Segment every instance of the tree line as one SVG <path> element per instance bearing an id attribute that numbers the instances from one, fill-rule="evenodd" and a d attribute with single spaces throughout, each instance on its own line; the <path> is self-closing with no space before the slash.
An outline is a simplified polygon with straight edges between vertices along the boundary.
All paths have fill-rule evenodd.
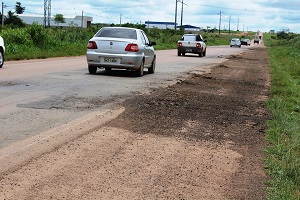
<path id="1" fill-rule="evenodd" d="M 3 19 L 4 24 L 9 27 L 11 28 L 15 28 L 24 27 L 27 25 L 15 14 L 23 14 L 25 10 L 25 6 L 24 8 L 21 4 L 21 2 L 16 2 L 15 9 L 15 11 L 8 11 L 7 15 L 4 15 L 2 12 L 0 15 L 2 21 Z"/>

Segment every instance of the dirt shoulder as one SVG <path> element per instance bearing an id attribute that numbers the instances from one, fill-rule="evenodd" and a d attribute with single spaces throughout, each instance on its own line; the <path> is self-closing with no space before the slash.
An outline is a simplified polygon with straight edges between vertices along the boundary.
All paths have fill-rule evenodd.
<path id="1" fill-rule="evenodd" d="M 263 167 L 263 150 L 267 144 L 264 139 L 265 124 L 268 117 L 264 104 L 268 97 L 269 87 L 269 75 L 266 49 L 262 47 L 256 47 L 239 55 L 232 56 L 226 61 L 213 67 L 209 73 L 204 73 L 200 70 L 191 72 L 188 78 L 166 88 L 155 89 L 151 94 L 138 96 L 127 100 L 123 103 L 125 110 L 117 119 L 111 121 L 100 128 L 60 147 L 32 161 L 14 172 L 1 176 L 0 185 L 0 199 L 179 199 L 265 199 L 264 187 L 267 179 Z"/>

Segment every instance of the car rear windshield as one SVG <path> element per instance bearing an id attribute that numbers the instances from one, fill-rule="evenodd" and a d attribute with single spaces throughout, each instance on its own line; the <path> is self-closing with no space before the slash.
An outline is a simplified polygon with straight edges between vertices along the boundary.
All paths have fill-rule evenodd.
<path id="1" fill-rule="evenodd" d="M 115 29 L 101 29 L 96 35 L 96 37 L 107 37 L 118 38 L 135 39 L 136 41 L 137 37 L 136 30 L 132 29 L 126 29 L 119 28 Z"/>

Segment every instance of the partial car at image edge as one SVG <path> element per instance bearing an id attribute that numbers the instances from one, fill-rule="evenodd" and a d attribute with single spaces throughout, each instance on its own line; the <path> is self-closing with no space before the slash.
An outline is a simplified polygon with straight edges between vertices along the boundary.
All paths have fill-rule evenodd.
<path id="1" fill-rule="evenodd" d="M 0 35 L 0 68 L 2 68 L 4 64 L 4 56 L 5 50 L 4 41 L 2 37 Z"/>
<path id="2" fill-rule="evenodd" d="M 150 74 L 154 73 L 156 65 L 156 55 L 153 46 L 156 45 L 156 42 L 150 42 L 146 34 L 143 30 L 134 28 L 118 27 L 102 27 L 89 41 L 87 47 L 86 55 L 89 73 L 92 74 L 96 74 L 98 68 L 103 68 L 107 71 L 111 71 L 113 68 L 130 70 L 135 72 L 137 76 L 144 76 L 144 68 L 148 68 L 148 73 Z"/>

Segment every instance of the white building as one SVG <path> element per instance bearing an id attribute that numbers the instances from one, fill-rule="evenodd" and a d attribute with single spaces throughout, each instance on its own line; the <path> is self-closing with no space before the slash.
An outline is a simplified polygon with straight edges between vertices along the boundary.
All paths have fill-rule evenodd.
<path id="1" fill-rule="evenodd" d="M 93 18 L 92 17 L 84 16 L 66 17 L 64 15 L 65 21 L 65 23 L 61 23 L 57 24 L 54 22 L 54 17 L 50 17 L 50 26 L 53 27 L 60 26 L 65 27 L 74 26 L 86 28 L 90 27 L 93 20 Z M 30 25 L 36 22 L 39 24 L 44 25 L 44 16 L 42 15 L 32 15 L 22 14 L 18 14 L 18 16 L 25 24 Z M 48 25 L 48 22 L 46 18 L 46 25 Z"/>
<path id="2" fill-rule="evenodd" d="M 145 21 L 146 28 L 151 28 L 166 29 L 175 29 L 175 23 L 173 22 L 159 22 L 149 21 Z"/>
<path id="3" fill-rule="evenodd" d="M 149 21 L 145 21 L 146 28 L 150 28 L 167 29 L 175 29 L 175 23 L 173 22 L 161 22 Z M 200 31 L 200 27 L 198 27 L 190 25 L 183 25 L 184 30 L 189 31 Z M 179 31 L 180 27 L 177 22 L 176 24 L 178 25 L 176 27 Z"/>

